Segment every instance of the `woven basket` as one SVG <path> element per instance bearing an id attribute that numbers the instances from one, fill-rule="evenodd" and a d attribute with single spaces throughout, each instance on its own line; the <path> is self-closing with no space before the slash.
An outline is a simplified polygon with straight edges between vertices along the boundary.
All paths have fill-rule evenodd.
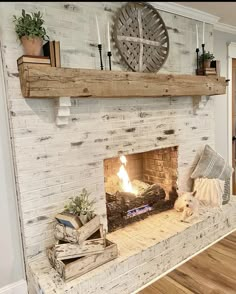
<path id="1" fill-rule="evenodd" d="M 161 17 L 157 11 L 150 4 L 130 2 L 122 7 L 117 14 L 114 27 L 114 40 L 121 56 L 126 63 L 133 71 L 146 72 L 157 72 L 165 62 L 168 56 L 169 48 L 169 39 L 167 30 Z"/>

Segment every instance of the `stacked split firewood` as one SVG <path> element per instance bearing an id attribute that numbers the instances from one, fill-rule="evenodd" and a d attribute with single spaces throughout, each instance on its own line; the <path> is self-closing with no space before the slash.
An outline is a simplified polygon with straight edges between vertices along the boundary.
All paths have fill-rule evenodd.
<path id="1" fill-rule="evenodd" d="M 105 232 L 98 216 L 96 216 L 77 230 L 57 222 L 55 226 L 55 234 L 56 244 L 53 246 L 47 249 L 47 252 L 50 263 L 64 280 L 68 281 L 80 276 L 117 257 L 118 253 L 117 245 L 106 239 Z"/>

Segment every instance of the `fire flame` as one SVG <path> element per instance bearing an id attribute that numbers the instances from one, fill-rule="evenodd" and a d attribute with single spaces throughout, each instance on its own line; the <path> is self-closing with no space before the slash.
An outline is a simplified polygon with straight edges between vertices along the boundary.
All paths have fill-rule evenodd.
<path id="1" fill-rule="evenodd" d="M 129 176 L 125 168 L 127 161 L 126 157 L 123 155 L 119 157 L 122 164 L 120 168 L 118 173 L 117 174 L 120 179 L 122 183 L 122 187 L 125 192 L 128 192 L 136 194 L 134 189 L 133 188 L 129 178 Z"/>
<path id="2" fill-rule="evenodd" d="M 120 158 L 121 163 L 125 165 L 126 165 L 127 161 L 126 157 L 123 155 L 121 155 Z"/>

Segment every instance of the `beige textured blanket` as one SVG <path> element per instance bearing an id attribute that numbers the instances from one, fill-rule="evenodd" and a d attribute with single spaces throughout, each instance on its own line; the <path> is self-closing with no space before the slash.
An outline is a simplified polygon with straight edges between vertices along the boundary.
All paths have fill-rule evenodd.
<path id="1" fill-rule="evenodd" d="M 219 209 L 222 205 L 222 198 L 224 191 L 224 187 L 225 181 L 218 179 L 198 178 L 197 177 L 194 181 L 194 191 L 196 191 L 196 195 L 195 197 L 199 200 L 200 204 L 201 205 L 209 207 L 219 207 Z"/>

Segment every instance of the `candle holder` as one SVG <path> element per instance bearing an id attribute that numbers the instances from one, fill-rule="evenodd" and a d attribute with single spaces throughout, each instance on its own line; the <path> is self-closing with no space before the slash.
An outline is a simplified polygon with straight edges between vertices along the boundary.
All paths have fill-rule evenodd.
<path id="1" fill-rule="evenodd" d="M 204 76 L 205 74 L 205 65 L 204 61 L 205 57 L 204 59 L 205 51 L 205 45 L 203 42 L 202 47 L 202 71 Z"/>
<path id="2" fill-rule="evenodd" d="M 103 66 L 102 55 L 102 44 L 98 44 L 98 47 L 100 59 L 100 64 L 101 70 L 103 70 Z"/>
<path id="3" fill-rule="evenodd" d="M 108 51 L 107 54 L 109 62 L 109 70 L 111 70 L 111 57 L 112 55 L 111 51 Z"/>
<path id="4" fill-rule="evenodd" d="M 196 74 L 199 75 L 199 48 L 196 48 L 197 64 L 197 67 Z"/>

